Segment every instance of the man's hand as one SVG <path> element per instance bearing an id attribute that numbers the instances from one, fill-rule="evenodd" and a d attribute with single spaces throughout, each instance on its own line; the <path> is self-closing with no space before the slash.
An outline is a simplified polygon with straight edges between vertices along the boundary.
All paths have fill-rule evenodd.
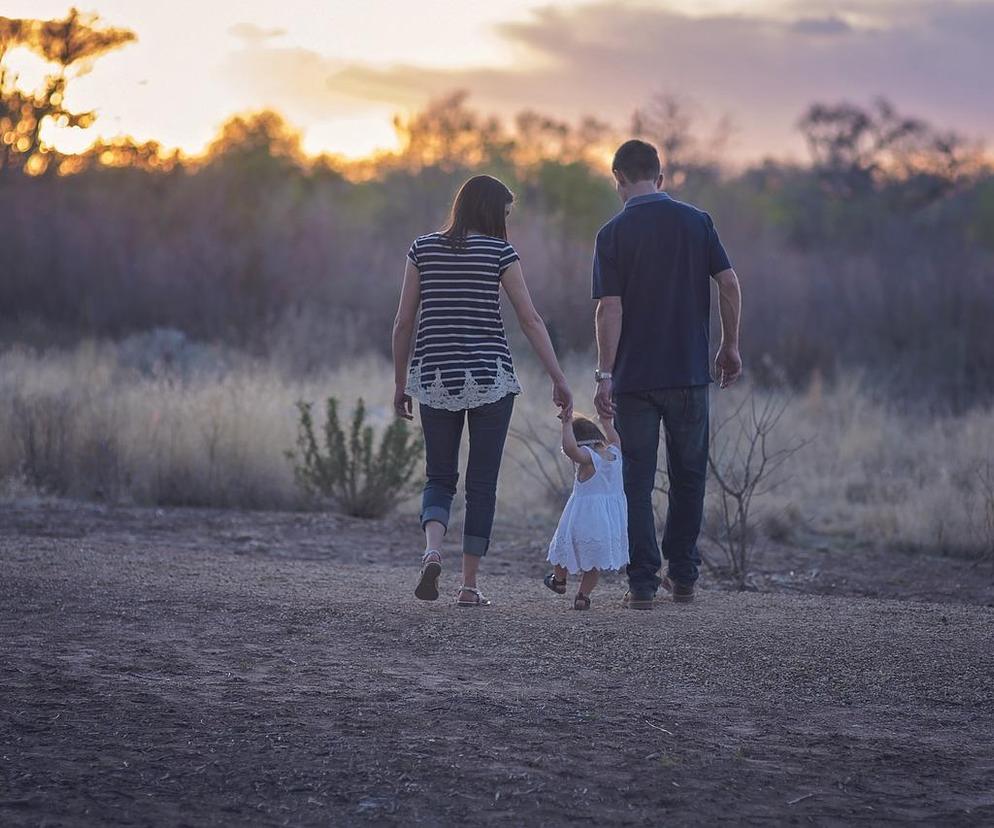
<path id="1" fill-rule="evenodd" d="M 396 416 L 408 420 L 413 420 L 413 406 L 411 396 L 407 394 L 404 386 L 397 385 L 395 389 L 394 402 L 394 408 Z"/>
<path id="2" fill-rule="evenodd" d="M 597 382 L 596 392 L 594 398 L 594 403 L 598 416 L 606 418 L 613 418 L 615 413 L 615 409 L 613 401 L 613 383 L 611 379 L 604 379 Z"/>
<path id="3" fill-rule="evenodd" d="M 719 349 L 715 361 L 715 375 L 721 388 L 726 388 L 736 381 L 742 374 L 742 360 L 737 346 L 723 344 Z"/>
<path id="4" fill-rule="evenodd" d="M 556 406 L 560 408 L 563 415 L 572 418 L 573 410 L 573 396 L 564 377 L 553 382 L 553 401 Z"/>

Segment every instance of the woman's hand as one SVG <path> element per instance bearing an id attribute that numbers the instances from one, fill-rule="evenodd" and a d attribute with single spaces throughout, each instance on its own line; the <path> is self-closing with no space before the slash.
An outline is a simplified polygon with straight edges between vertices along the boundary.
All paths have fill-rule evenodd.
<path id="1" fill-rule="evenodd" d="M 564 376 L 553 380 L 553 403 L 560 408 L 563 414 L 571 418 L 573 411 L 573 396 Z"/>
<path id="2" fill-rule="evenodd" d="M 394 402 L 394 408 L 396 416 L 408 420 L 413 420 L 413 405 L 411 396 L 407 394 L 404 386 L 399 385 L 395 387 Z"/>

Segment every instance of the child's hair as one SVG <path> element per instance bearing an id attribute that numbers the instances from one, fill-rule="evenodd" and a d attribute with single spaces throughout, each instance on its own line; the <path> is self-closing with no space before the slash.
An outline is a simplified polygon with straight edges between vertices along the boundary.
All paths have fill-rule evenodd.
<path id="1" fill-rule="evenodd" d="M 600 427 L 591 419 L 581 415 L 573 415 L 572 426 L 573 433 L 578 445 L 601 443 L 607 443 L 607 439 Z"/>

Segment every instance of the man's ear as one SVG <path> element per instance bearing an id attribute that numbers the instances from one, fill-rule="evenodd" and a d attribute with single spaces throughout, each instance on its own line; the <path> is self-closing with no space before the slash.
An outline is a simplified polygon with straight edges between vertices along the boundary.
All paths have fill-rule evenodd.
<path id="1" fill-rule="evenodd" d="M 617 183 L 622 186 L 627 186 L 629 182 L 627 180 L 623 172 L 613 168 L 612 173 Z"/>
<path id="2" fill-rule="evenodd" d="M 656 186 L 657 190 L 662 190 L 664 182 L 664 174 L 660 173 L 656 181 Z"/>

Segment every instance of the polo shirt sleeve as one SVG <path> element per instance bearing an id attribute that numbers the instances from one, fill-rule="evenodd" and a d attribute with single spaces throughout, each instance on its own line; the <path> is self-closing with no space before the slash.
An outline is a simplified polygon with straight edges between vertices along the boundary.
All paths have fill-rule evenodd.
<path id="1" fill-rule="evenodd" d="M 410 248 L 407 254 L 408 259 L 417 267 L 419 266 L 418 253 L 419 253 L 418 244 L 418 239 L 415 239 Z"/>
<path id="2" fill-rule="evenodd" d="M 608 227 L 604 227 L 598 233 L 596 238 L 592 274 L 592 298 L 599 299 L 608 296 L 621 296 L 623 291 L 623 282 L 617 263 L 616 249 L 613 236 Z"/>
<path id="3" fill-rule="evenodd" d="M 709 214 L 705 213 L 708 234 L 707 247 L 707 252 L 709 275 L 714 276 L 723 271 L 731 268 L 732 266 L 714 225 L 714 222 Z"/>
<path id="4" fill-rule="evenodd" d="M 511 244 L 507 242 L 501 253 L 499 264 L 499 273 L 503 273 L 513 262 L 521 260 L 519 255 Z"/>

